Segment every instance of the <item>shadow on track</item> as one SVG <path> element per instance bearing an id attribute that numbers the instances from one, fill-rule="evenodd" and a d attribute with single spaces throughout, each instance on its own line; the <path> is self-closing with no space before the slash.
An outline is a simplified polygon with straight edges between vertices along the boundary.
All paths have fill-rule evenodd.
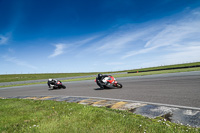
<path id="1" fill-rule="evenodd" d="M 111 90 L 116 89 L 120 89 L 122 88 L 117 88 L 113 87 L 115 88 L 94 88 L 94 90 Z"/>
<path id="2" fill-rule="evenodd" d="M 63 90 L 65 88 L 58 88 L 54 89 L 47 89 L 50 91 L 57 90 L 61 90 L 62 89 Z"/>

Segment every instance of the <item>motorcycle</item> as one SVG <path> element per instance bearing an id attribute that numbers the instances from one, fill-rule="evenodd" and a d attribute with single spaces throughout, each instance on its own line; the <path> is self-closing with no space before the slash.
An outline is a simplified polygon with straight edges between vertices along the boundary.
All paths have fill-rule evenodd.
<path id="1" fill-rule="evenodd" d="M 60 88 L 66 89 L 66 86 L 62 84 L 62 82 L 58 80 L 55 85 L 50 84 L 50 89 L 62 89 Z"/>
<path id="2" fill-rule="evenodd" d="M 101 81 L 104 83 L 103 86 L 105 88 L 114 88 L 112 87 L 117 88 L 122 88 L 123 87 L 122 84 L 117 81 L 116 80 L 114 77 L 110 76 L 106 77 Z M 95 78 L 95 81 L 97 84 L 98 85 L 97 81 L 98 82 Z"/>

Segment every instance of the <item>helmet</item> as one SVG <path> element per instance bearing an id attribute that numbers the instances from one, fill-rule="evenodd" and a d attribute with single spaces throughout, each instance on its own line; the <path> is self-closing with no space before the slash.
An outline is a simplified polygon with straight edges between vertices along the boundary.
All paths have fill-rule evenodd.
<path id="1" fill-rule="evenodd" d="M 98 78 L 101 78 L 102 76 L 102 74 L 100 72 L 98 75 Z"/>
<path id="2" fill-rule="evenodd" d="M 48 81 L 52 81 L 52 79 L 48 79 Z"/>

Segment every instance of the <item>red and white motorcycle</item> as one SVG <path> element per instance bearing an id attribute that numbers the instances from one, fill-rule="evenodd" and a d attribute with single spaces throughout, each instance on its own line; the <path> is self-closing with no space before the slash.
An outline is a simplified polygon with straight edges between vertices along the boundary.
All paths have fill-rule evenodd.
<path id="1" fill-rule="evenodd" d="M 103 84 L 104 82 L 103 87 L 106 88 L 114 88 L 112 87 L 117 88 L 122 88 L 122 84 L 117 81 L 116 80 L 113 76 L 107 76 L 109 77 L 104 77 L 106 78 L 102 79 Z M 98 86 L 97 80 L 96 82 L 96 78 L 95 81 L 97 84 Z"/>

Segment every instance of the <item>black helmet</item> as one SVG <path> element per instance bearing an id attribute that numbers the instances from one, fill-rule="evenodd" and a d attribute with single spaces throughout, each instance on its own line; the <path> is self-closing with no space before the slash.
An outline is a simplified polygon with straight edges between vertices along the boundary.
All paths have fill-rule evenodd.
<path id="1" fill-rule="evenodd" d="M 98 78 L 101 78 L 102 76 L 102 74 L 100 72 L 98 75 Z"/>

